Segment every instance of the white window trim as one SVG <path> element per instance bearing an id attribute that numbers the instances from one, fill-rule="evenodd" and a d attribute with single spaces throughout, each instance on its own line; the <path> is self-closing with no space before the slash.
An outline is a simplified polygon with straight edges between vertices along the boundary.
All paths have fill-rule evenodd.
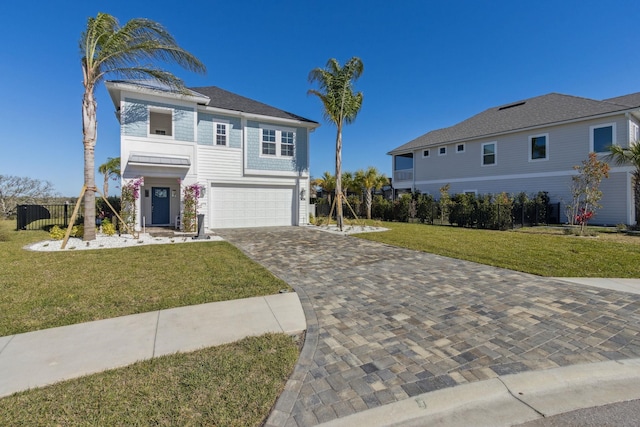
<path id="1" fill-rule="evenodd" d="M 147 133 L 148 137 L 155 137 L 167 139 L 175 139 L 175 128 L 174 113 L 174 109 L 166 107 L 161 107 L 148 105 L 147 108 L 148 117 L 149 119 L 147 125 Z M 152 112 L 171 115 L 171 135 L 160 135 L 162 134 L 151 133 L 151 114 Z"/>
<path id="2" fill-rule="evenodd" d="M 549 160 L 549 151 L 550 147 L 549 134 L 547 133 L 542 134 L 530 135 L 528 138 L 528 144 L 527 148 L 528 154 L 528 162 L 534 162 L 545 161 Z M 545 157 L 538 159 L 532 159 L 532 142 L 533 138 L 538 138 L 540 137 L 545 137 L 546 146 L 545 149 Z"/>
<path id="3" fill-rule="evenodd" d="M 481 154 L 480 159 L 482 168 L 483 167 L 489 167 L 496 166 L 497 164 L 498 159 L 497 152 L 497 141 L 493 141 L 491 142 L 482 143 L 481 146 Z M 487 145 L 491 145 L 493 144 L 494 146 L 494 163 L 490 164 L 485 164 L 484 161 L 484 147 Z"/>
<path id="4" fill-rule="evenodd" d="M 612 145 L 618 145 L 616 136 L 617 134 L 616 122 L 612 122 L 610 123 L 604 123 L 590 126 L 589 136 L 590 138 L 589 152 L 594 152 L 594 130 L 600 128 L 608 127 L 612 127 Z M 602 152 L 596 152 L 599 154 L 608 154 L 608 151 L 604 151 Z"/>
<path id="5" fill-rule="evenodd" d="M 213 146 L 223 148 L 228 148 L 230 145 L 230 123 L 231 122 L 217 119 L 213 121 Z M 224 125 L 225 127 L 226 143 L 223 145 L 217 145 L 217 125 Z"/>
<path id="6" fill-rule="evenodd" d="M 464 143 L 458 143 L 456 144 L 455 145 L 455 151 L 457 154 L 462 153 L 464 153 L 466 149 L 466 144 Z M 458 150 L 459 145 L 460 146 L 462 146 L 462 150 Z"/>
<path id="7" fill-rule="evenodd" d="M 446 156 L 447 154 L 447 146 L 442 146 L 438 147 L 438 156 Z M 444 153 L 441 152 L 442 149 L 444 149 Z"/>
<path id="8" fill-rule="evenodd" d="M 285 159 L 294 159 L 296 155 L 296 149 L 297 133 L 295 128 L 281 127 L 269 125 L 260 125 L 259 148 L 259 157 L 272 159 L 276 158 Z M 262 129 L 275 130 L 275 136 L 276 154 L 274 155 L 263 154 L 263 150 Z M 293 132 L 293 156 L 284 156 L 281 154 L 282 138 L 282 131 L 287 132 Z"/>
<path id="9" fill-rule="evenodd" d="M 631 122 L 631 127 L 630 134 L 629 139 L 630 137 L 629 145 L 630 145 L 639 141 L 640 139 L 640 126 L 634 122 Z"/>
<path id="10" fill-rule="evenodd" d="M 422 158 L 426 158 L 430 157 L 430 149 L 423 149 L 422 152 Z M 425 156 L 425 152 L 427 153 Z"/>

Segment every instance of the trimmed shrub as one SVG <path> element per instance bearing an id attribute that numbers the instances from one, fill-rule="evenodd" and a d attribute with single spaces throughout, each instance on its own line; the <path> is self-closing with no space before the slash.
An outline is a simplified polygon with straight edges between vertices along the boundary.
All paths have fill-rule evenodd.
<path id="1" fill-rule="evenodd" d="M 116 229 L 114 224 L 107 218 L 105 218 L 102 222 L 101 226 L 102 230 L 102 233 L 108 236 L 112 236 L 116 233 Z"/>
<path id="2" fill-rule="evenodd" d="M 58 225 L 55 225 L 50 229 L 49 234 L 50 238 L 54 240 L 61 240 L 64 238 L 65 234 L 65 230 L 61 229 Z"/>

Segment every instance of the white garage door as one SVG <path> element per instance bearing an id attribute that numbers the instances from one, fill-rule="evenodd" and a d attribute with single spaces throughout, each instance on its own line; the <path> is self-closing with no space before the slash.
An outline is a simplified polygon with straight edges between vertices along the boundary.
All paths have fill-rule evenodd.
<path id="1" fill-rule="evenodd" d="M 231 228 L 294 225 L 294 187 L 263 186 L 213 185 L 209 200 L 211 204 L 210 213 L 211 217 L 210 228 Z"/>

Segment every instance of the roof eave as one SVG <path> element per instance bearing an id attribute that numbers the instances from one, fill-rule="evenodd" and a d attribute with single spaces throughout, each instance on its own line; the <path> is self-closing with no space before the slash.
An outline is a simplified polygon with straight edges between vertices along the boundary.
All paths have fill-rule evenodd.
<path id="1" fill-rule="evenodd" d="M 284 123 L 306 127 L 310 129 L 315 129 L 319 127 L 319 123 L 307 119 L 305 120 L 299 120 L 266 115 L 246 112 L 238 110 L 227 109 L 218 107 L 204 106 L 199 106 L 199 110 L 211 113 L 229 114 L 236 115 L 244 118 L 257 120 L 258 121 L 276 121 Z"/>
<path id="2" fill-rule="evenodd" d="M 636 107 L 631 107 L 611 112 L 581 117 L 573 119 L 547 123 L 538 125 L 519 128 L 501 132 L 479 135 L 471 137 L 452 140 L 435 142 L 404 149 L 400 149 L 401 146 L 388 152 L 387 155 L 394 155 L 412 152 L 420 149 L 443 145 L 467 142 L 479 139 L 483 139 L 497 137 L 503 135 L 530 130 L 534 130 L 550 126 L 556 126 L 599 118 L 603 118 L 628 113 L 640 113 L 640 108 Z"/>
<path id="3" fill-rule="evenodd" d="M 105 84 L 116 106 L 119 107 L 120 98 L 119 93 L 122 91 L 128 91 L 151 95 L 167 97 L 184 101 L 207 105 L 210 101 L 210 98 L 197 92 L 190 90 L 193 94 L 189 94 L 172 91 L 153 88 L 134 83 L 121 81 L 106 81 Z M 117 95 L 117 104 L 114 95 Z"/>

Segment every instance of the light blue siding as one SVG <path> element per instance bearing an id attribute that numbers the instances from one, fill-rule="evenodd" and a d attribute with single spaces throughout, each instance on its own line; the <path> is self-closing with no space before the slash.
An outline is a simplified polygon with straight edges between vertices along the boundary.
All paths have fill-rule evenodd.
<path id="1" fill-rule="evenodd" d="M 271 157 L 266 157 L 260 156 L 261 150 L 261 134 L 260 123 L 253 121 L 247 121 L 247 163 L 248 169 L 269 171 L 298 172 L 306 171 L 308 168 L 307 160 L 308 146 L 307 129 L 303 128 L 296 128 L 296 137 L 294 151 L 295 154 L 293 158 Z"/>
<path id="2" fill-rule="evenodd" d="M 122 131 L 125 136 L 146 137 L 148 130 L 148 107 L 159 107 L 173 109 L 174 139 L 181 141 L 194 142 L 194 118 L 195 110 L 191 108 L 156 102 L 125 98 L 124 106 L 121 112 Z"/>
<path id="3" fill-rule="evenodd" d="M 213 124 L 215 121 L 219 121 L 223 123 L 229 122 L 229 148 L 241 148 L 242 131 L 241 130 L 241 122 L 239 118 L 203 113 L 198 113 L 197 136 L 197 142 L 201 145 L 214 145 L 214 133 Z"/>

